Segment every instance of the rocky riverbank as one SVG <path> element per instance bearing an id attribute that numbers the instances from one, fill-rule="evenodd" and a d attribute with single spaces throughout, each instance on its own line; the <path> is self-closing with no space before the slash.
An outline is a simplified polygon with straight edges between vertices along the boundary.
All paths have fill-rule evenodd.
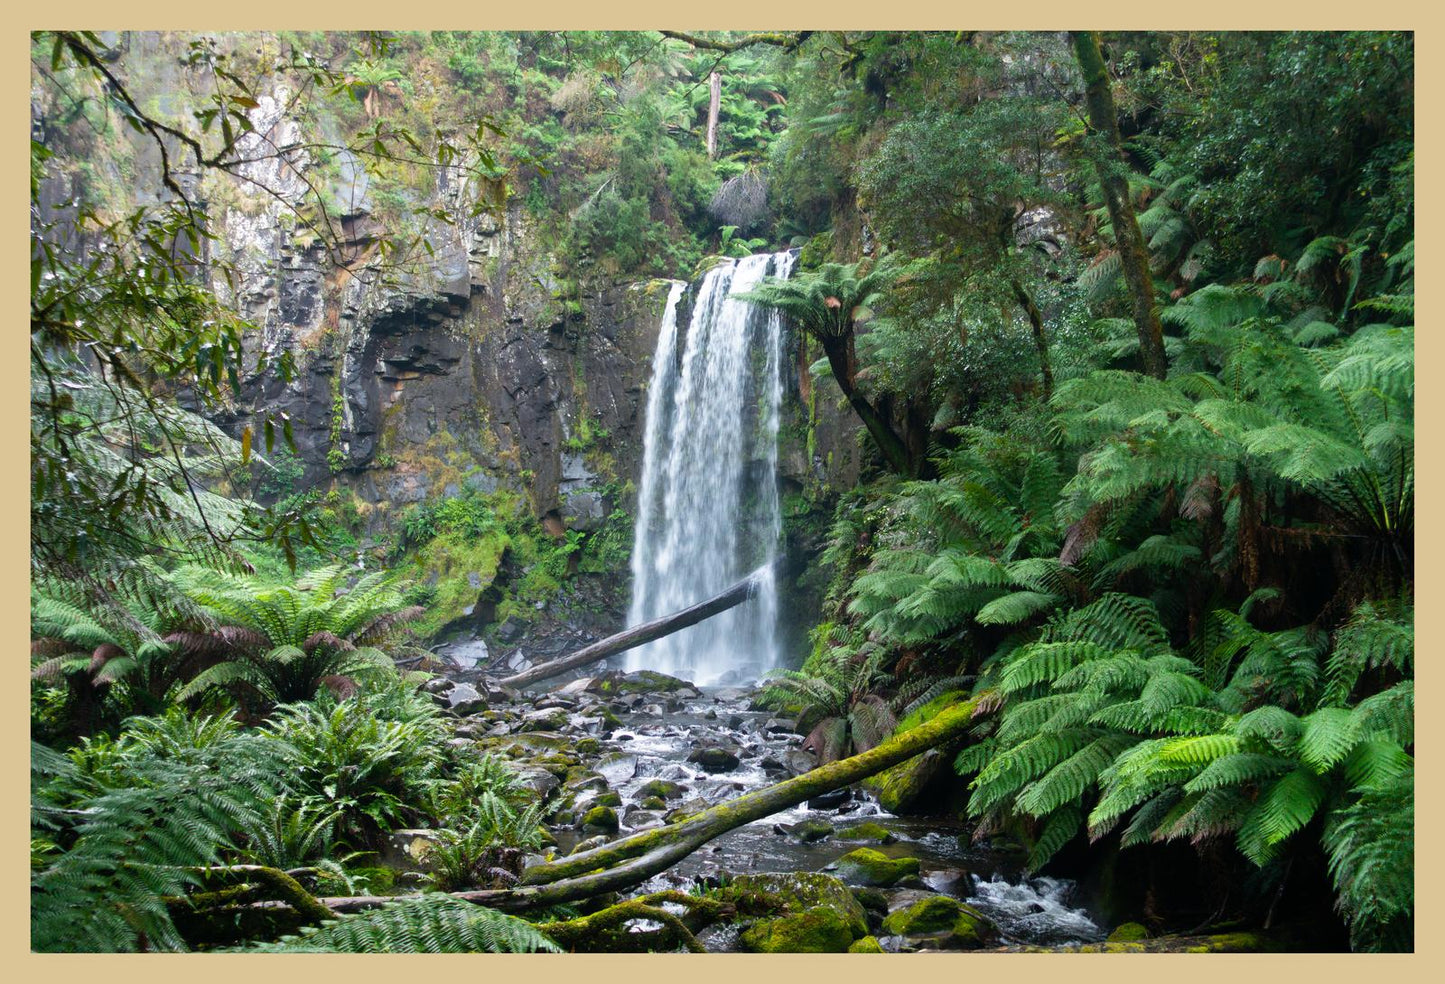
<path id="1" fill-rule="evenodd" d="M 1102 943 L 1108 932 L 1072 900 L 1072 882 L 1025 876 L 1022 852 L 1003 843 L 973 844 L 956 818 L 947 814 L 897 816 L 885 810 L 870 791 L 856 787 L 831 793 L 726 833 L 633 891 L 637 898 L 676 890 L 729 898 L 730 916 L 714 921 L 697 935 L 703 946 L 712 951 L 896 952 L 981 949 L 1002 946 L 1078 946 Z M 437 678 L 425 686 L 452 717 L 456 742 L 468 742 L 508 762 L 545 804 L 551 854 L 558 857 L 646 829 L 678 822 L 719 803 L 808 771 L 817 765 L 794 721 L 757 707 L 753 687 L 701 689 L 662 674 L 644 672 L 581 677 L 542 693 L 520 693 L 477 679 Z M 424 870 L 427 831 L 402 831 L 393 838 L 392 862 L 412 871 Z"/>

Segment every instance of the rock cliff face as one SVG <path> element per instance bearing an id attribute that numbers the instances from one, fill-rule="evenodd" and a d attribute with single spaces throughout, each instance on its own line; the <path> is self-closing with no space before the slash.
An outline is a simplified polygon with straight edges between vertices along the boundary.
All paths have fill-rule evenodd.
<path id="1" fill-rule="evenodd" d="M 433 246 L 434 259 L 405 278 L 352 276 L 339 269 L 319 246 L 297 246 L 280 220 L 269 224 L 232 212 L 221 240 L 243 273 L 236 301 L 262 332 L 253 342 L 273 358 L 289 350 L 299 370 L 290 384 L 271 374 L 246 380 L 239 406 L 218 421 L 237 434 L 260 411 L 283 411 L 291 417 L 302 468 L 297 487 L 314 487 L 334 480 L 375 506 L 373 523 L 429 497 L 457 495 L 464 482 L 487 492 L 502 487 L 522 493 L 552 529 L 593 530 L 612 508 L 631 509 L 641 459 L 646 387 L 668 287 L 666 281 L 618 282 L 580 290 L 552 281 L 550 257 L 535 250 L 519 210 L 513 207 L 501 222 L 484 217 Z M 815 393 L 795 337 L 787 375 L 780 466 L 784 494 L 845 485 L 856 478 L 859 454 L 852 421 L 826 382 Z M 357 216 L 352 235 L 365 240 L 367 218 Z"/>
<path id="2" fill-rule="evenodd" d="M 554 537 L 596 530 L 617 510 L 632 514 L 640 472 L 648 376 L 668 290 L 667 281 L 560 282 L 548 243 L 515 200 L 499 214 L 480 214 L 450 224 L 428 218 L 399 218 L 347 153 L 324 163 L 294 155 L 281 162 L 265 149 L 300 143 L 304 122 L 287 116 L 288 92 L 280 84 L 258 93 L 251 118 L 260 147 L 240 178 L 178 176 L 216 237 L 202 242 L 200 260 L 235 270 L 234 280 L 213 277 L 215 289 L 258 328 L 246 343 L 254 356 L 289 357 L 297 370 L 288 382 L 272 368 L 243 378 L 241 396 L 214 419 L 233 436 L 278 411 L 289 417 L 298 453 L 269 455 L 278 470 L 251 490 L 263 501 L 316 487 L 351 493 L 372 536 L 394 529 L 408 505 L 461 495 L 468 486 L 485 493 L 504 489 Z M 790 338 L 779 454 L 784 509 L 795 516 L 857 478 L 860 454 L 854 422 L 830 381 L 812 385 L 804 345 Z M 63 218 L 79 194 L 103 193 L 115 208 L 156 200 L 160 153 L 147 137 L 124 133 L 113 141 L 69 147 L 71 161 L 92 158 L 84 167 L 55 168 L 39 196 L 48 214 Z M 134 31 L 120 36 L 133 89 L 167 112 L 188 109 L 173 36 Z M 425 206 L 464 215 L 474 195 L 458 167 L 435 170 Z M 304 229 L 290 208 L 319 186 L 338 215 L 329 245 Z M 607 574 L 602 620 L 620 624 L 628 587 L 625 569 Z M 36 109 L 36 139 L 68 144 L 80 139 Z M 481 592 L 498 572 L 474 568 L 440 577 L 464 577 Z M 402 255 L 381 251 L 382 231 L 416 242 Z M 788 536 L 790 549 L 814 550 L 817 538 Z M 55 232 L 71 248 L 85 248 L 62 224 Z M 488 609 L 480 603 L 459 607 L 470 616 Z"/>
<path id="3" fill-rule="evenodd" d="M 512 209 L 501 222 L 484 218 L 433 246 L 435 259 L 403 279 L 352 277 L 337 268 L 319 247 L 297 248 L 281 227 L 242 221 L 229 222 L 226 239 L 245 274 L 238 293 L 249 317 L 264 330 L 255 343 L 273 357 L 289 350 L 300 371 L 289 385 L 273 376 L 248 380 L 240 408 L 223 423 L 239 431 L 258 410 L 283 411 L 291 417 L 303 471 L 298 484 L 306 488 L 335 480 L 376 506 L 375 521 L 428 497 L 457 495 L 464 482 L 488 492 L 503 486 L 525 494 L 539 516 L 576 529 L 590 529 L 622 501 L 603 503 L 603 486 L 629 480 L 641 455 L 642 398 L 666 293 L 664 282 L 616 283 L 564 297 L 550 278 L 548 258 L 531 252 L 519 210 Z"/>

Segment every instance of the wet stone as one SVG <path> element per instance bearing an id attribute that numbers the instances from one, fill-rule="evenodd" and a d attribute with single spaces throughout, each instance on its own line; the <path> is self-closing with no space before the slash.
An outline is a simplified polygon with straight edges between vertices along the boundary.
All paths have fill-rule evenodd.
<path id="1" fill-rule="evenodd" d="M 695 749 L 688 757 L 688 761 L 697 763 L 703 769 L 711 773 L 732 771 L 738 768 L 740 761 L 738 755 L 728 749 L 720 747 Z"/>

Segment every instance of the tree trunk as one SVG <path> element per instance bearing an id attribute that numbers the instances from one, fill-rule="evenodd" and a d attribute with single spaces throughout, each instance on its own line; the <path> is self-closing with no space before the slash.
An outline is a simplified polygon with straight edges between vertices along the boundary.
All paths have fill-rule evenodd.
<path id="1" fill-rule="evenodd" d="M 845 338 L 830 336 L 818 336 L 840 389 L 893 470 L 903 476 L 916 477 L 918 469 L 903 439 L 898 435 L 885 417 L 857 391 L 855 386 L 856 364 L 853 348 L 853 338 L 851 333 Z"/>
<path id="2" fill-rule="evenodd" d="M 587 665 L 678 631 L 729 609 L 753 597 L 760 581 L 769 572 L 767 565 L 753 572 L 718 595 L 681 611 L 640 624 L 608 637 L 567 656 L 540 665 L 500 680 L 503 686 L 520 687 L 555 676 L 568 670 Z"/>
<path id="3" fill-rule="evenodd" d="M 710 74 L 709 81 L 710 95 L 709 100 L 706 135 L 707 155 L 709 159 L 714 159 L 716 155 L 717 143 L 717 129 L 720 106 L 721 82 L 719 73 L 714 71 Z"/>
<path id="4" fill-rule="evenodd" d="M 1016 298 L 1024 310 L 1031 324 L 1035 343 L 1040 358 L 1043 392 L 1045 401 L 1051 398 L 1053 389 L 1053 377 L 1042 316 L 1034 301 L 1019 281 L 1014 281 L 1012 285 Z"/>
<path id="5" fill-rule="evenodd" d="M 1095 155 L 1095 164 L 1103 190 L 1125 279 L 1132 298 L 1132 312 L 1139 336 L 1141 361 L 1146 373 L 1160 379 L 1166 378 L 1167 365 L 1162 332 L 1146 247 L 1129 194 L 1116 110 L 1106 70 L 1095 31 L 1072 31 L 1077 60 L 1082 74 L 1091 129 L 1103 139 L 1105 145 Z"/>
<path id="6" fill-rule="evenodd" d="M 824 793 L 843 788 L 963 735 L 971 726 L 983 693 L 968 701 L 946 709 L 927 722 L 887 740 L 867 752 L 819 767 L 802 775 L 718 805 L 671 826 L 648 829 L 597 848 L 529 868 L 523 874 L 524 885 L 511 889 L 493 889 L 452 893 L 454 897 L 503 910 L 519 910 L 572 902 L 630 888 L 667 869 L 710 841 L 738 827 L 789 808 Z M 395 899 L 385 896 L 323 898 L 316 900 L 334 912 L 352 912 L 377 907 Z"/>

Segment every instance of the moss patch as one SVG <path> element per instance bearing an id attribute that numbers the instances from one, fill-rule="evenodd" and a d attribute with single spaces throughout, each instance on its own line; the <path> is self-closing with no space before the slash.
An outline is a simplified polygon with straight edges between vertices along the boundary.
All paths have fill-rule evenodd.
<path id="1" fill-rule="evenodd" d="M 876 937 L 870 935 L 857 940 L 848 947 L 848 952 L 853 953 L 881 953 L 885 952 Z"/>
<path id="2" fill-rule="evenodd" d="M 1112 931 L 1106 939 L 1110 942 L 1137 941 L 1148 939 L 1149 934 L 1146 927 L 1137 922 L 1125 922 Z"/>
<path id="3" fill-rule="evenodd" d="M 884 921 L 880 930 L 886 935 L 918 936 L 923 935 L 940 935 L 938 942 L 947 948 L 974 949 L 982 946 L 997 937 L 997 931 L 992 922 L 976 910 L 950 897 L 939 895 L 922 900 L 891 914 Z"/>
<path id="4" fill-rule="evenodd" d="M 842 839 L 857 841 L 863 841 L 885 845 L 894 843 L 899 839 L 894 833 L 876 822 L 869 821 L 842 831 L 839 835 Z"/>
<path id="5" fill-rule="evenodd" d="M 747 951 L 765 953 L 830 953 L 847 952 L 854 936 L 846 918 L 831 908 L 821 908 L 812 911 L 761 920 L 743 932 L 739 941 Z"/>
<path id="6" fill-rule="evenodd" d="M 872 886 L 890 886 L 909 876 L 919 874 L 920 862 L 915 858 L 893 858 L 869 848 L 860 848 L 841 857 L 837 863 L 838 876 L 851 883 Z"/>
<path id="7" fill-rule="evenodd" d="M 435 578 L 434 591 L 426 612 L 414 625 L 415 631 L 423 637 L 430 637 L 454 620 L 465 617 L 468 608 L 476 604 L 481 593 L 494 579 L 503 555 L 512 540 L 505 532 L 498 531 L 473 540 L 458 533 L 443 534 L 432 540 L 418 551 L 415 562 L 419 577 L 426 581 Z"/>
<path id="8" fill-rule="evenodd" d="M 850 931 L 849 940 L 867 934 L 867 920 L 865 911 L 853 894 L 840 880 L 830 875 L 819 873 L 795 872 L 791 873 L 765 873 L 742 875 L 735 877 L 724 891 L 743 913 L 780 909 L 787 914 L 799 914 L 815 910 L 831 910 L 842 916 Z"/>
<path id="9" fill-rule="evenodd" d="M 611 834 L 616 833 L 619 829 L 619 821 L 615 810 L 608 806 L 603 805 L 595 807 L 587 811 L 582 820 L 582 827 L 585 832 L 601 832 Z"/>

